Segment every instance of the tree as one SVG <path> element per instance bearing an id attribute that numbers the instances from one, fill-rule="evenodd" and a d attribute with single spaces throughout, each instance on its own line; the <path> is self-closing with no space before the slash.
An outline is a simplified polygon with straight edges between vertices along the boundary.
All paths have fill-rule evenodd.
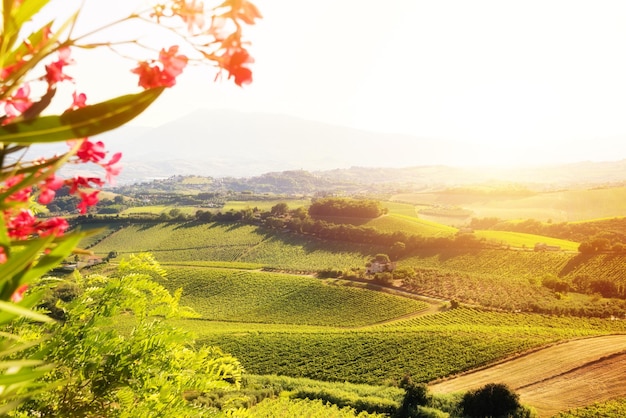
<path id="1" fill-rule="evenodd" d="M 507 417 L 513 414 L 521 408 L 518 395 L 505 384 L 494 383 L 490 383 L 478 389 L 468 392 L 464 395 L 460 404 L 463 411 L 464 416 L 473 417 Z"/>
<path id="2" fill-rule="evenodd" d="M 376 254 L 376 256 L 374 258 L 375 261 L 382 264 L 390 263 L 390 259 L 388 255 L 380 253 L 381 254 Z"/>
<path id="3" fill-rule="evenodd" d="M 270 213 L 274 216 L 282 216 L 286 215 L 289 211 L 289 209 L 287 203 L 281 202 L 271 207 Z"/>
<path id="4" fill-rule="evenodd" d="M 171 294 L 153 279 L 164 279 L 165 272 L 150 254 L 144 253 L 121 260 L 117 271 L 108 277 L 100 275 L 81 276 L 77 274 L 65 294 L 56 289 L 57 299 L 55 305 L 64 312 L 62 322 L 49 324 L 44 332 L 54 335 L 39 348 L 39 355 L 57 365 L 43 379 L 62 382 L 55 388 L 35 394 L 19 409 L 31 416 L 58 416 L 71 417 L 94 416 L 203 416 L 212 411 L 197 408 L 185 400 L 185 393 L 190 391 L 209 392 L 214 389 L 235 390 L 241 382 L 242 367 L 237 360 L 214 347 L 193 348 L 193 338 L 189 333 L 166 324 L 162 318 L 199 316 L 190 309 L 180 305 L 181 289 Z M 133 322 L 131 331 L 123 333 L 111 326 L 115 316 L 122 312 Z M 41 327 L 35 327 L 31 332 L 42 333 Z"/>
<path id="5" fill-rule="evenodd" d="M 420 405 L 425 406 L 429 404 L 431 398 L 429 394 L 427 385 L 420 383 L 415 383 L 409 375 L 405 375 L 401 381 L 399 386 L 406 391 L 402 404 L 401 409 L 406 409 Z"/>
<path id="6" fill-rule="evenodd" d="M 394 259 L 394 260 L 398 260 L 405 253 L 406 249 L 406 245 L 403 241 L 398 241 L 394 243 L 390 249 L 390 257 Z"/>

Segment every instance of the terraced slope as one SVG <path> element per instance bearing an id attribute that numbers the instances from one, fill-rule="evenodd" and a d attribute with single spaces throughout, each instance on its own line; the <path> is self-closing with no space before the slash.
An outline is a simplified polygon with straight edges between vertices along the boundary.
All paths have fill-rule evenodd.
<path id="1" fill-rule="evenodd" d="M 593 403 L 626 396 L 626 387 L 623 383 L 623 377 L 626 373 L 626 335 L 611 335 L 598 337 L 574 340 L 542 349 L 489 367 L 429 386 L 433 393 L 447 393 L 464 391 L 482 386 L 488 383 L 505 383 L 519 393 L 522 403 L 535 407 L 540 417 L 550 417 L 559 412 L 584 406 Z"/>

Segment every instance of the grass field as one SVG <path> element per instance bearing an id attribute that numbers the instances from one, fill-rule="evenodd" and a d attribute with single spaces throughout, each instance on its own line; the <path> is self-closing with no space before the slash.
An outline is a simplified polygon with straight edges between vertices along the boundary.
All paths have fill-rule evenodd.
<path id="1" fill-rule="evenodd" d="M 531 234 L 516 232 L 484 230 L 477 230 L 475 233 L 476 237 L 485 239 L 490 242 L 498 243 L 502 245 L 508 245 L 512 247 L 533 249 L 536 243 L 544 243 L 551 246 L 558 246 L 561 250 L 568 251 L 577 251 L 580 244 L 576 242 L 560 239 Z"/>
<path id="2" fill-rule="evenodd" d="M 311 204 L 310 199 L 280 199 L 276 200 L 262 200 L 240 201 L 227 201 L 221 211 L 224 212 L 232 209 L 236 211 L 249 208 L 257 208 L 262 211 L 270 211 L 273 206 L 279 203 L 286 203 L 290 210 L 300 207 L 307 207 Z"/>
<path id="3" fill-rule="evenodd" d="M 407 215 L 401 214 L 395 214 L 393 213 L 388 215 L 379 217 L 368 222 L 363 225 L 373 227 L 383 232 L 390 232 L 401 231 L 406 233 L 431 237 L 448 236 L 454 235 L 459 230 L 446 225 Z"/>
<path id="4" fill-rule="evenodd" d="M 622 216 L 626 213 L 626 187 L 609 187 L 604 188 L 581 190 L 572 190 L 536 193 L 512 197 L 506 194 L 470 193 L 472 192 L 458 193 L 443 192 L 435 193 L 419 193 L 396 195 L 391 199 L 418 205 L 443 205 L 460 206 L 473 212 L 473 217 L 497 217 L 503 219 L 535 219 L 543 221 L 551 220 L 554 222 L 575 221 L 607 217 Z M 454 225 L 459 223 L 459 219 L 451 218 L 447 221 Z M 445 217 L 438 217 L 439 221 L 446 222 Z"/>
<path id="5" fill-rule="evenodd" d="M 396 214 L 408 216 L 418 218 L 417 213 L 415 205 L 411 204 L 391 201 L 383 201 L 382 206 L 388 209 L 389 214 Z"/>
<path id="6" fill-rule="evenodd" d="M 166 205 L 153 205 L 147 206 L 131 207 L 125 210 L 120 213 L 121 216 L 127 216 L 147 214 L 154 215 L 169 214 L 170 210 L 176 209 L 180 211 L 180 213 L 187 215 L 194 215 L 199 210 L 206 210 L 208 209 L 197 206 L 188 206 Z"/>

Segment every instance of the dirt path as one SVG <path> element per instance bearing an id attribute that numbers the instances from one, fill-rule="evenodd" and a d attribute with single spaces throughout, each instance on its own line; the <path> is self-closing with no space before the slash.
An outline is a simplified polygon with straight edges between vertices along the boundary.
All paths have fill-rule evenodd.
<path id="1" fill-rule="evenodd" d="M 430 386 L 432 393 L 446 393 L 464 391 L 482 386 L 488 383 L 506 383 L 519 394 L 522 402 L 533 407 L 537 410 L 539 417 L 550 417 L 561 411 L 584 406 L 592 403 L 626 396 L 626 386 L 622 378 L 626 375 L 626 335 L 612 335 L 574 340 L 558 344 L 526 354 L 478 371 L 468 373 Z"/>

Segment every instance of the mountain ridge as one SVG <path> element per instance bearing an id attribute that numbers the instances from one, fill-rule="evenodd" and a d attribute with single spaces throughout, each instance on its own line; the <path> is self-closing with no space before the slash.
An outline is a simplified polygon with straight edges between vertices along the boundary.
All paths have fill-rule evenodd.
<path id="1" fill-rule="evenodd" d="M 121 185 L 175 175 L 198 175 L 212 177 L 234 177 L 247 178 L 272 172 L 303 170 L 315 173 L 329 172 L 344 179 L 366 177 L 368 181 L 381 182 L 391 175 L 397 181 L 415 181 L 415 177 L 430 176 L 445 183 L 456 177 L 461 183 L 494 180 L 532 182 L 598 183 L 626 180 L 626 160 L 600 162 L 592 161 L 545 163 L 541 157 L 550 153 L 548 148 L 537 155 L 536 163 L 530 164 L 521 160 L 515 164 L 503 165 L 497 158 L 504 152 L 514 155 L 523 148 L 524 144 L 503 142 L 492 146 L 474 145 L 452 140 L 373 132 L 282 115 L 221 110 L 197 110 L 183 117 L 152 128 L 133 126 L 124 126 L 96 137 L 104 142 L 111 152 L 122 151 L 124 168 L 118 180 Z M 606 148 L 602 139 L 593 143 L 593 149 Z M 480 159 L 491 162 L 480 168 Z M 379 172 L 381 179 L 376 179 L 372 172 Z M 589 151 L 587 160 L 595 155 Z M 615 138 L 605 140 L 614 144 Z M 612 155 L 620 157 L 617 149 Z"/>

